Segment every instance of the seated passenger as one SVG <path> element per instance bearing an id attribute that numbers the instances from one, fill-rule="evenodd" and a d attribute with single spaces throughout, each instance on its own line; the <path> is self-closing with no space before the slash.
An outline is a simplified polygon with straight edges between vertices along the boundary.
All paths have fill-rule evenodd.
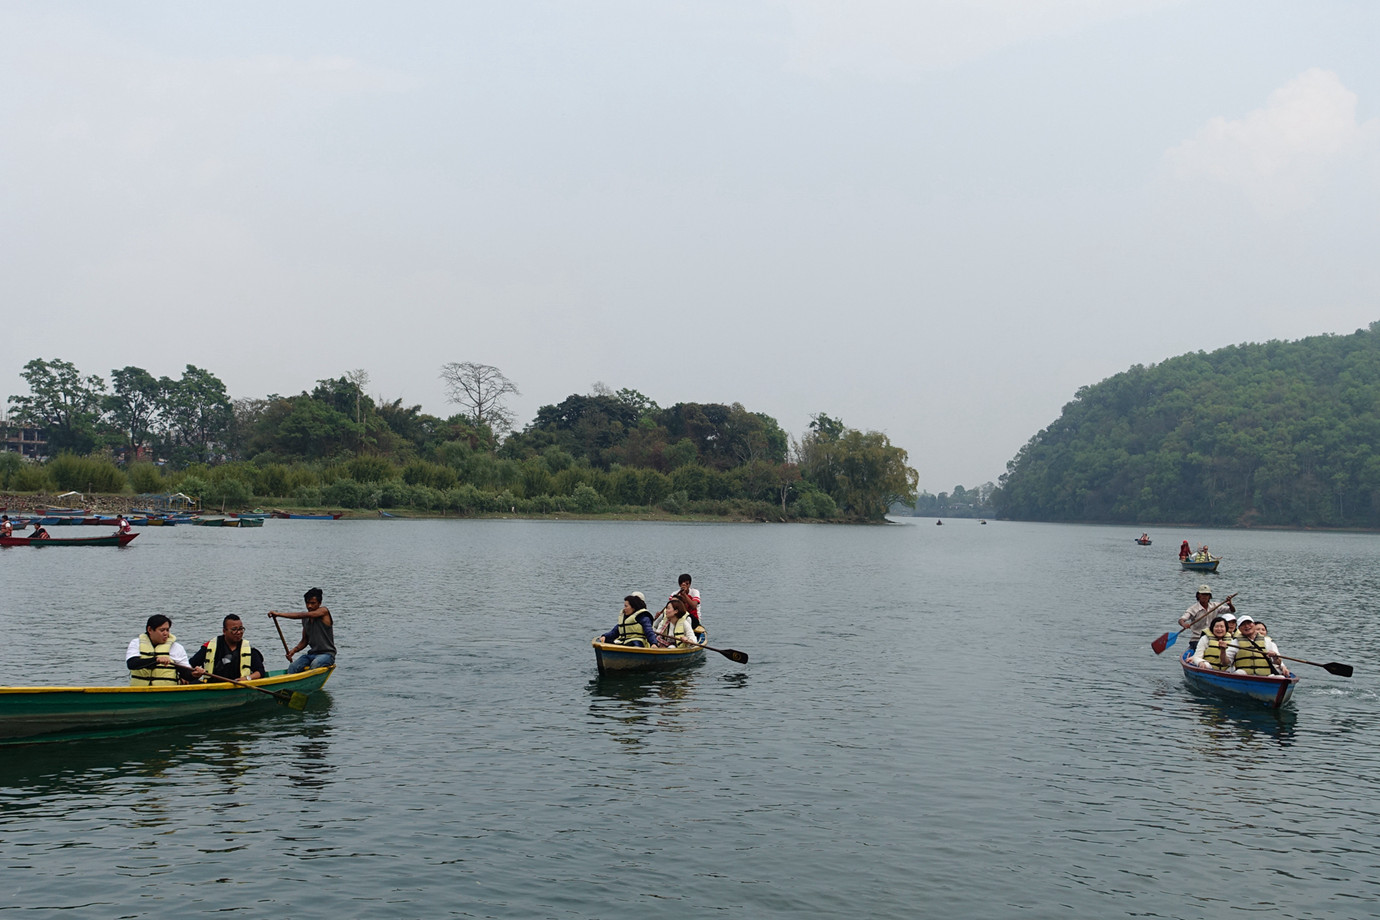
<path id="1" fill-rule="evenodd" d="M 675 596 L 669 601 L 665 610 L 665 619 L 658 631 L 661 636 L 666 639 L 668 645 L 675 647 L 697 644 L 697 637 L 685 604 L 679 596 Z"/>
<path id="2" fill-rule="evenodd" d="M 618 624 L 606 633 L 595 636 L 593 642 L 600 642 L 644 647 L 665 645 L 656 635 L 652 617 L 646 607 L 645 596 L 640 592 L 634 592 L 625 597 Z"/>
<path id="3" fill-rule="evenodd" d="M 1272 666 L 1264 645 L 1255 639 L 1255 626 L 1252 617 L 1242 617 L 1238 627 L 1237 650 L 1234 660 L 1234 673 L 1268 676 L 1278 673 Z"/>
<path id="4" fill-rule="evenodd" d="M 239 680 L 251 680 L 263 677 L 266 669 L 261 652 L 246 640 L 243 621 L 237 615 L 229 614 L 223 620 L 223 631 L 220 637 L 211 639 L 192 655 L 189 663 L 194 667 L 204 667 L 208 663 L 213 664 L 207 671 L 212 674 Z"/>
<path id="5" fill-rule="evenodd" d="M 192 672 L 197 678 L 205 672 L 200 668 L 193 669 L 188 660 L 185 650 L 171 633 L 171 619 L 165 615 L 155 614 L 148 618 L 145 631 L 131 641 L 127 649 L 126 663 L 131 675 L 130 685 L 139 687 L 174 686 L 183 682 L 178 673 L 179 668 Z"/>
<path id="6" fill-rule="evenodd" d="M 1291 670 L 1284 664 L 1273 639 L 1268 636 L 1266 624 L 1262 621 L 1256 620 L 1256 638 L 1266 646 L 1266 654 L 1285 676 L 1293 676 Z"/>
<path id="7" fill-rule="evenodd" d="M 9 537 L 13 535 L 13 526 L 7 514 L 0 517 L 0 536 Z"/>
<path id="8" fill-rule="evenodd" d="M 1233 658 L 1236 654 L 1235 644 L 1229 634 L 1225 617 L 1217 616 L 1212 619 L 1209 631 L 1200 638 L 1193 654 L 1189 660 L 1189 664 L 1200 667 L 1206 667 L 1217 670 L 1231 670 Z"/>
<path id="9" fill-rule="evenodd" d="M 30 535 L 30 539 L 49 539 L 50 535 L 41 524 L 35 524 L 33 533 Z"/>

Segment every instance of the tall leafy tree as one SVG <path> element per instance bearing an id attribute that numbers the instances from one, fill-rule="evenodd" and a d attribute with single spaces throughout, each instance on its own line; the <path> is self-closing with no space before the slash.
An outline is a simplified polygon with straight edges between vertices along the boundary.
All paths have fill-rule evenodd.
<path id="1" fill-rule="evenodd" d="M 160 379 L 164 392 L 164 417 L 167 438 L 174 451 L 188 458 L 206 460 L 219 449 L 223 449 L 234 421 L 234 408 L 227 394 L 224 383 L 212 373 L 189 364 L 176 382 L 166 377 Z"/>
<path id="2" fill-rule="evenodd" d="M 21 375 L 30 386 L 30 396 L 9 396 L 13 418 L 20 423 L 44 428 L 47 432 L 48 450 L 52 456 L 60 452 L 88 453 L 95 448 L 102 415 L 101 404 L 106 383 L 97 375 L 83 377 L 72 363 L 58 359 L 50 361 L 35 359 L 27 363 Z"/>
<path id="3" fill-rule="evenodd" d="M 819 414 L 801 444 L 801 476 L 830 496 L 845 513 L 864 520 L 881 520 L 892 505 L 898 503 L 912 505 L 917 500 L 918 472 L 909 466 L 907 451 L 893 445 L 884 433 L 874 431 L 864 432 L 844 427 L 842 423 Z"/>
<path id="4" fill-rule="evenodd" d="M 163 388 L 159 381 L 143 368 L 128 366 L 111 372 L 112 393 L 102 398 L 102 406 L 109 415 L 112 423 L 119 427 L 126 437 L 130 453 L 129 460 L 135 459 L 140 448 L 148 441 L 157 416 L 163 407 Z"/>

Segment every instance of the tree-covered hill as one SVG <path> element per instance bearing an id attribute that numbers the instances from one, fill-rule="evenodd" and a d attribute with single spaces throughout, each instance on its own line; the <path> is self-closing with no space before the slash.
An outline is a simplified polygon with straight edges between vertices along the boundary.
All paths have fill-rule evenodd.
<path id="1" fill-rule="evenodd" d="M 1185 355 L 1148 367 L 1138 365 L 1097 384 L 1080 389 L 1055 422 L 1034 436 L 1008 464 L 993 500 L 999 516 L 1024 520 L 1380 528 L 1380 369 L 1380 321 L 1347 336 L 1325 335 L 1293 342 L 1271 341 Z"/>

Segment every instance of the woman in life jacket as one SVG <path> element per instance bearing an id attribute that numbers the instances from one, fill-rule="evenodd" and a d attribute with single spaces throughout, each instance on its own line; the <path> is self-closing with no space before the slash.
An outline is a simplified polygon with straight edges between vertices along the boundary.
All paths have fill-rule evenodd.
<path id="1" fill-rule="evenodd" d="M 1189 660 L 1189 664 L 1219 670 L 1229 670 L 1236 651 L 1233 641 L 1229 634 L 1226 620 L 1222 615 L 1212 618 L 1209 630 L 1200 638 L 1193 654 Z"/>

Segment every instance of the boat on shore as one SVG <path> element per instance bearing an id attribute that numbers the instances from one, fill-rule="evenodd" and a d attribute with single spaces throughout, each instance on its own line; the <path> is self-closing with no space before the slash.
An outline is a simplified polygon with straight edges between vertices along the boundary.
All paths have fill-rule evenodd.
<path id="1" fill-rule="evenodd" d="M 277 703 L 270 694 L 309 694 L 323 687 L 334 669 L 334 665 L 289 675 L 280 672 L 238 685 L 225 682 L 156 687 L 0 687 L 0 742 L 35 742 L 101 735 L 154 726 L 186 722 L 235 709 Z"/>
<path id="2" fill-rule="evenodd" d="M 125 546 L 137 537 L 137 533 L 118 533 L 99 537 L 87 537 L 65 538 L 51 537 L 44 539 L 36 539 L 32 537 L 0 537 L 0 547 L 34 546 L 39 547 L 64 546 Z"/>
<path id="3" fill-rule="evenodd" d="M 661 648 L 650 648 L 609 643 L 597 640 L 592 641 L 599 674 L 644 672 L 670 670 L 702 662 L 705 656 L 705 648 L 703 644 L 708 638 L 701 634 L 699 645 Z"/>
<path id="4" fill-rule="evenodd" d="M 272 517 L 280 519 L 311 520 L 338 520 L 343 516 L 344 512 L 320 514 L 305 514 L 291 513 L 280 511 L 273 511 Z"/>
<path id="5" fill-rule="evenodd" d="M 1180 659 L 1186 683 L 1193 689 L 1215 695 L 1248 700 L 1277 709 L 1289 701 L 1299 680 L 1298 676 L 1254 675 L 1233 673 L 1195 666 L 1187 663 L 1193 652 L 1190 648 L 1184 652 Z"/>
<path id="6" fill-rule="evenodd" d="M 1211 559 L 1202 561 L 1196 561 L 1191 558 L 1180 561 L 1182 569 L 1192 571 L 1211 572 L 1215 573 L 1221 560 L 1220 557 L 1212 557 Z"/>

